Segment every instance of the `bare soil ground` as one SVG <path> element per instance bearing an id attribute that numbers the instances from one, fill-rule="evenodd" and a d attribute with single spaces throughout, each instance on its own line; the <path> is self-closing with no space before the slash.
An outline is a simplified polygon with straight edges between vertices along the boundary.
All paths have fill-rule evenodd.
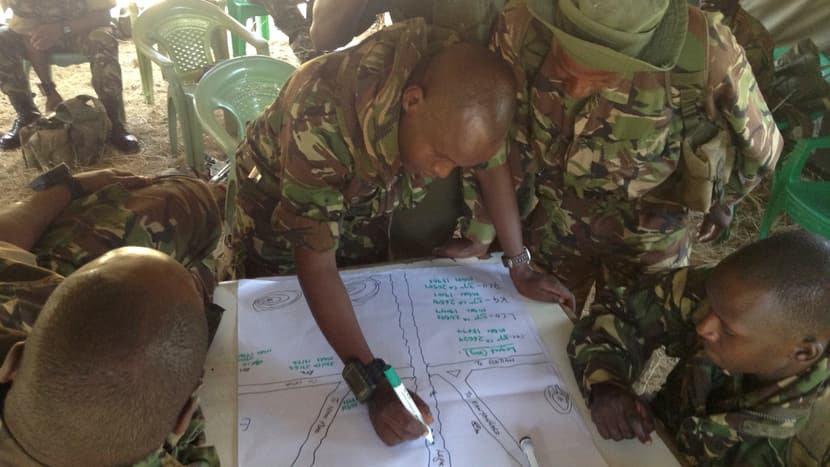
<path id="1" fill-rule="evenodd" d="M 158 69 L 154 69 L 155 104 L 151 106 L 144 102 L 135 48 L 131 42 L 121 42 L 119 51 L 124 83 L 124 97 L 128 128 L 141 140 L 142 148 L 140 154 L 124 155 L 110 149 L 93 168 L 114 167 L 142 175 L 153 175 L 172 167 L 182 167 L 184 163 L 181 149 L 171 153 L 168 143 L 167 130 L 166 87 Z M 735 249 L 757 238 L 758 228 L 768 196 L 770 184 L 768 180 L 740 204 L 730 240 L 718 245 L 695 245 L 693 259 L 695 263 L 717 261 Z M 38 174 L 38 170 L 25 167 L 21 151 L 0 152 L 0 206 L 22 199 L 29 193 L 28 182 Z M 79 65 L 65 68 L 53 67 L 54 80 L 57 84 L 60 93 L 66 98 L 81 94 L 95 95 L 89 83 L 90 79 L 88 65 Z M 272 28 L 271 52 L 273 57 L 297 64 L 296 60 L 287 45 L 285 37 Z M 0 99 L 0 132 L 10 128 L 15 117 L 14 112 L 3 95 Z M 213 157 L 223 157 L 217 147 L 205 136 L 206 152 Z M 39 95 L 35 99 L 42 109 L 44 102 L 43 97 Z M 38 79 L 32 74 L 33 89 Z M 787 220 L 780 224 L 787 228 Z"/>

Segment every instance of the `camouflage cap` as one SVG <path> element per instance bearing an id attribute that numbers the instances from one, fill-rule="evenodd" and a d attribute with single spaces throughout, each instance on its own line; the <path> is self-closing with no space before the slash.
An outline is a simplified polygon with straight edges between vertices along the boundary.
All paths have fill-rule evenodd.
<path id="1" fill-rule="evenodd" d="M 685 0 L 527 0 L 528 9 L 534 17 L 551 29 L 558 43 L 570 56 L 583 65 L 596 69 L 618 72 L 667 71 L 674 67 L 682 50 L 688 27 L 688 7 Z"/>

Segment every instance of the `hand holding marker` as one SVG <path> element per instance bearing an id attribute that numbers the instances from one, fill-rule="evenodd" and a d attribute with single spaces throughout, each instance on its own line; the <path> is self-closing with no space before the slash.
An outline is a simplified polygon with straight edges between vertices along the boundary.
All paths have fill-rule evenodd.
<path id="1" fill-rule="evenodd" d="M 434 441 L 431 429 L 425 422 L 421 413 L 405 386 L 402 383 L 399 377 L 392 366 L 388 366 L 384 371 L 384 374 L 404 408 L 418 421 L 425 426 L 426 430 L 425 437 L 430 444 L 434 444 Z"/>

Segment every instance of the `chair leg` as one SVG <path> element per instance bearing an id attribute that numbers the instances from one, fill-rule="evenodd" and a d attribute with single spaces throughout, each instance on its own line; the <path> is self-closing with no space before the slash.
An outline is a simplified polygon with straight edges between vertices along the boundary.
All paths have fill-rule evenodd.
<path id="1" fill-rule="evenodd" d="M 778 211 L 773 209 L 773 206 L 768 206 L 766 210 L 762 221 L 759 230 L 758 239 L 764 239 L 768 237 L 772 226 L 778 214 Z"/>
<path id="2" fill-rule="evenodd" d="M 168 97 L 167 101 L 168 107 L 168 133 L 171 156 L 175 157 L 178 152 L 177 120 L 177 116 L 176 107 L 172 97 Z"/>

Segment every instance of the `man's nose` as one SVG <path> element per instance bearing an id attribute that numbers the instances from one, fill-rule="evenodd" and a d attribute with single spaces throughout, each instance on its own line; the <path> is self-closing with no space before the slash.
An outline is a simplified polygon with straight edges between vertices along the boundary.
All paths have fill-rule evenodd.
<path id="1" fill-rule="evenodd" d="M 696 325 L 696 332 L 702 338 L 710 342 L 716 342 L 719 338 L 720 328 L 719 321 L 714 313 L 710 313 Z"/>

